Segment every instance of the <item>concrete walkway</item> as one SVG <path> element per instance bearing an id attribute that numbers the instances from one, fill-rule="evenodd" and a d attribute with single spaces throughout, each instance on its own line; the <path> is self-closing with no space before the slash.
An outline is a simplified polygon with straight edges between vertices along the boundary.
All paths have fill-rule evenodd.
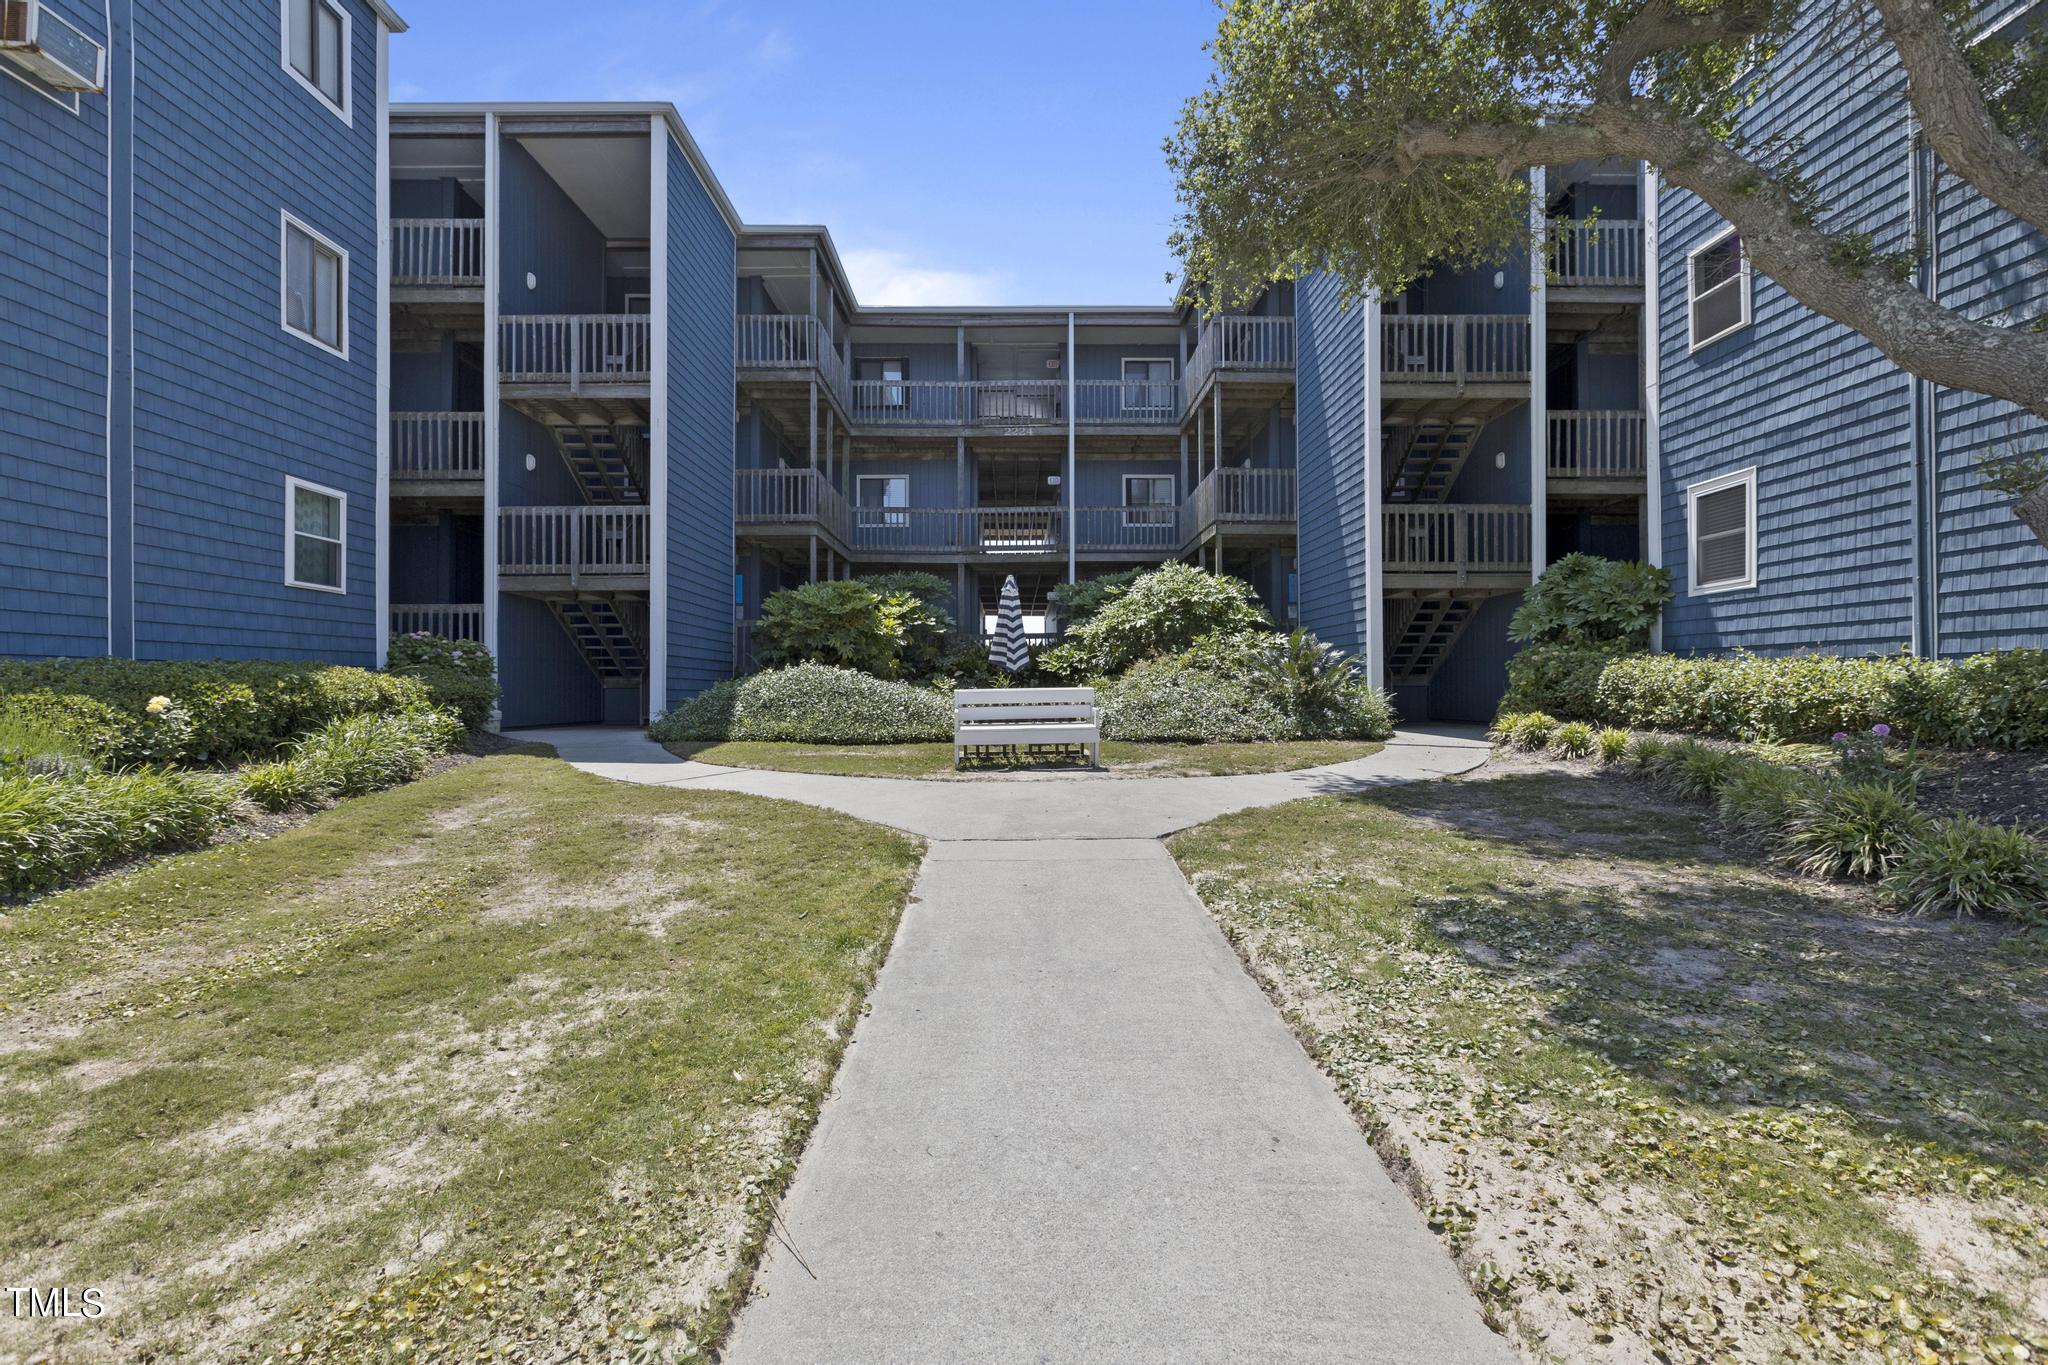
<path id="1" fill-rule="evenodd" d="M 752 1301 L 742 1311 L 725 1359 L 742 1364 L 1000 1361 L 1336 1361 L 1506 1365 L 1515 1354 L 1489 1330 L 1451 1262 L 1180 876 L 1158 836 L 1233 810 L 1462 771 L 1484 760 L 1483 741 L 1455 734 L 1405 735 L 1373 758 L 1310 772 L 1243 777 L 947 783 L 734 770 L 681 762 L 630 731 L 529 731 L 587 770 L 623 780 L 738 790 L 832 807 L 933 840 L 901 928 L 787 1199 Z"/>

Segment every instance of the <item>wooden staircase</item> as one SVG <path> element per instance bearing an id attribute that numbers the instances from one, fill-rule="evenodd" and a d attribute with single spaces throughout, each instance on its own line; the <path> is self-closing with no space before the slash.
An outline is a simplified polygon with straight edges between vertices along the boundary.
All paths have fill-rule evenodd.
<path id="1" fill-rule="evenodd" d="M 1388 503 L 1444 503 L 1476 445 L 1483 424 L 1476 420 L 1424 421 L 1397 429 L 1396 440 L 1389 443 L 1384 463 L 1384 497 Z"/>
<path id="2" fill-rule="evenodd" d="M 594 505 L 644 504 L 647 500 L 647 434 L 644 428 L 629 426 L 592 426 L 552 423 L 549 430 L 564 461 L 576 481 L 586 503 Z"/>
<path id="3" fill-rule="evenodd" d="M 1468 596 L 1435 596 L 1418 599 L 1399 599 L 1391 604 L 1388 638 L 1387 680 L 1389 686 L 1414 686 L 1429 683 L 1474 618 L 1484 598 Z"/>
<path id="4" fill-rule="evenodd" d="M 644 604 L 626 602 L 611 596 L 582 596 L 571 599 L 550 599 L 551 610 L 599 680 L 607 686 L 638 685 L 647 675 L 648 659 L 643 628 Z"/>

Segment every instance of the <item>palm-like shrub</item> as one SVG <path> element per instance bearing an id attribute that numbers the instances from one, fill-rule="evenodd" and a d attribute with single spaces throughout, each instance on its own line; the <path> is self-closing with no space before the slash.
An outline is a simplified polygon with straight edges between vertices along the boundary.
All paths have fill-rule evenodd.
<path id="1" fill-rule="evenodd" d="M 855 670 L 880 678 L 894 678 L 927 670 L 938 658 L 953 623 L 944 612 L 903 591 L 881 592 L 862 580 L 825 580 L 774 593 L 764 601 L 756 635 L 758 655 L 771 668 L 803 663 L 816 663 Z"/>
<path id="2" fill-rule="evenodd" d="M 1904 792 L 1887 784 L 1827 783 L 1793 803 L 1781 841 L 1784 852 L 1806 872 L 1815 876 L 1875 878 L 1882 877 L 1897 863 L 1923 828 L 1925 822 Z"/>
<path id="3" fill-rule="evenodd" d="M 1109 602 L 1120 596 L 1139 578 L 1148 571 L 1143 569 L 1129 569 L 1054 587 L 1049 594 L 1049 600 L 1054 616 L 1069 630 L 1090 620 Z"/>
<path id="4" fill-rule="evenodd" d="M 1909 914 L 2005 918 L 2025 925 L 2048 926 L 2048 847 L 2020 831 L 1962 816 L 1936 821 L 1897 855 L 1880 891 Z"/>

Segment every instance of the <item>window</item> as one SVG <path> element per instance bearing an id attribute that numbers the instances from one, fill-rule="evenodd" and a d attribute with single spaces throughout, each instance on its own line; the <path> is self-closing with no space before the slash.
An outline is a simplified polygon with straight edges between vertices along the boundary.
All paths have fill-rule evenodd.
<path id="1" fill-rule="evenodd" d="M 623 296 L 624 314 L 631 316 L 651 315 L 651 293 L 628 293 Z"/>
<path id="2" fill-rule="evenodd" d="M 899 358 L 862 358 L 856 360 L 855 379 L 883 384 L 875 401 L 890 407 L 903 407 L 907 398 L 903 386 L 906 376 L 905 361 Z"/>
<path id="3" fill-rule="evenodd" d="M 285 328 L 342 357 L 347 356 L 346 300 L 348 267 L 347 252 L 286 214 L 282 225 L 282 323 Z"/>
<path id="4" fill-rule="evenodd" d="M 1122 362 L 1121 408 L 1130 413 L 1171 415 L 1174 407 L 1173 361 L 1169 359 L 1125 358 Z"/>
<path id="5" fill-rule="evenodd" d="M 909 525 L 907 510 L 908 504 L 908 476 L 882 475 L 862 475 L 857 478 L 856 501 L 858 508 L 865 509 L 859 519 L 859 525 L 900 527 Z"/>
<path id="6" fill-rule="evenodd" d="M 282 0 L 282 59 L 284 67 L 302 85 L 346 121 L 351 120 L 348 102 L 349 52 L 351 21 L 347 11 L 332 0 Z"/>
<path id="7" fill-rule="evenodd" d="M 1739 235 L 1731 227 L 1692 252 L 1688 259 L 1689 323 L 1689 347 L 1696 350 L 1749 324 L 1751 320 L 1751 285 L 1750 268 Z"/>
<path id="8" fill-rule="evenodd" d="M 1756 586 L 1756 471 L 1754 467 L 1692 485 L 1687 490 L 1687 516 L 1690 551 L 1690 594 L 1701 594 L 1750 588 Z"/>
<path id="9" fill-rule="evenodd" d="M 286 547 L 285 581 L 288 586 L 336 593 L 345 592 L 346 495 L 290 477 L 286 478 Z"/>
<path id="10" fill-rule="evenodd" d="M 1172 524 L 1175 516 L 1174 499 L 1174 478 L 1170 475 L 1128 475 L 1124 477 L 1123 520 L 1125 526 L 1162 526 Z"/>

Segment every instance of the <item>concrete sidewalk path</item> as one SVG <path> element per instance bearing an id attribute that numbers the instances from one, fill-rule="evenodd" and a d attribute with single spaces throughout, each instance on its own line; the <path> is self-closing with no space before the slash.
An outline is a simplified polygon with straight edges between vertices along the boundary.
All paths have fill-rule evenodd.
<path id="1" fill-rule="evenodd" d="M 1485 749 L 1457 736 L 1418 736 L 1341 768 L 1269 777 L 948 783 L 723 770 L 655 758 L 644 738 L 613 731 L 532 731 L 572 761 L 608 776 L 809 800 L 927 835 L 933 842 L 896 939 L 781 1211 L 780 1226 L 723 1359 L 742 1365 L 910 1362 L 1357 1362 L 1508 1365 L 1515 1353 L 1488 1329 L 1457 1270 L 1186 884 L 1157 836 L 1230 810 L 1474 767 Z"/>

